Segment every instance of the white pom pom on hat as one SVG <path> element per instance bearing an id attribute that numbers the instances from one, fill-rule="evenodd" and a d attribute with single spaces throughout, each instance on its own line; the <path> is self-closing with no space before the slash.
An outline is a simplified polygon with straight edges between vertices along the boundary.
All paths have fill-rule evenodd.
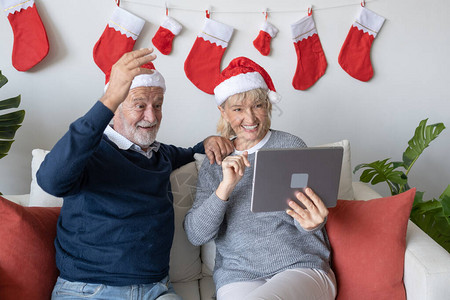
<path id="1" fill-rule="evenodd" d="M 130 87 L 130 90 L 137 87 L 161 87 L 165 93 L 166 89 L 165 80 L 163 76 L 156 70 L 154 64 L 151 62 L 148 63 L 143 65 L 140 67 L 153 70 L 153 74 L 143 74 L 139 75 L 134 78 Z M 107 83 L 106 84 L 104 89 L 105 93 L 109 83 L 109 73 L 106 78 Z"/>
<path id="2" fill-rule="evenodd" d="M 273 82 L 266 70 L 256 63 L 248 58 L 244 57 L 239 57 L 232 60 L 228 66 L 222 71 L 218 77 L 214 91 L 215 98 L 217 105 L 221 105 L 227 98 L 233 95 L 255 89 L 262 88 L 267 90 L 269 99 L 273 103 L 278 103 L 281 99 L 281 95 L 276 92 Z"/>

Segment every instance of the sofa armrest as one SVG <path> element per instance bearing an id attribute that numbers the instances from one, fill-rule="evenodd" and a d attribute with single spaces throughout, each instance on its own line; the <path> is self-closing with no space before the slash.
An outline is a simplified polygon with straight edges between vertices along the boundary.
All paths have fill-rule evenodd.
<path id="1" fill-rule="evenodd" d="M 407 246 L 405 256 L 404 281 L 408 300 L 433 300 L 448 299 L 450 292 L 450 254 L 432 239 L 415 224 L 409 220 L 407 232 L 406 241 Z"/>

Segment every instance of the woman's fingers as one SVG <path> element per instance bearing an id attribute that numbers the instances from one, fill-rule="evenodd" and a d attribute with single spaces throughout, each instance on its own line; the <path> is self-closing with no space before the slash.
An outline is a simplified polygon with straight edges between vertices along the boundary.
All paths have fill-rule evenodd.
<path id="1" fill-rule="evenodd" d="M 286 212 L 299 222 L 300 225 L 305 229 L 310 230 L 315 228 L 324 222 L 325 219 L 328 214 L 328 210 L 323 203 L 319 196 L 313 192 L 311 188 L 306 188 L 305 191 L 306 195 L 300 191 L 296 195 L 297 199 L 303 204 L 305 208 L 302 207 L 294 201 L 289 201 L 290 210 L 289 208 Z"/>

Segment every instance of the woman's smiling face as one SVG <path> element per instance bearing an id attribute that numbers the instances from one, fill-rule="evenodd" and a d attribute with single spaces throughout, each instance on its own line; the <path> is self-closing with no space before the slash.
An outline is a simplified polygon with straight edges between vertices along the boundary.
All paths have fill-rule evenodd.
<path id="1" fill-rule="evenodd" d="M 236 135 L 235 145 L 238 150 L 243 150 L 248 149 L 255 145 L 264 138 L 269 129 L 270 119 L 267 104 L 263 101 L 259 99 L 253 99 L 245 98 L 241 100 L 237 99 L 237 97 L 231 96 L 225 103 L 224 107 L 219 106 L 223 119 L 229 123 Z"/>

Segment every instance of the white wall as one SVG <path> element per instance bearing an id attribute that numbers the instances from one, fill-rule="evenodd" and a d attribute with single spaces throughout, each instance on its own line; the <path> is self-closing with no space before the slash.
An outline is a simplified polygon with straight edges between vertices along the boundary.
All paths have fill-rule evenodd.
<path id="1" fill-rule="evenodd" d="M 420 120 L 429 118 L 429 123 L 443 122 L 450 128 L 450 91 L 449 87 L 450 53 L 450 2 L 445 0 L 425 1 L 396 1 L 380 0 L 368 2 L 366 7 L 385 17 L 386 21 L 372 47 L 372 61 L 376 75 L 367 83 L 357 81 L 344 72 L 337 62 L 339 51 L 357 12 L 359 2 L 355 0 L 274 1 L 264 0 L 195 1 L 171 0 L 169 6 L 194 10 L 172 9 L 169 14 L 183 24 L 184 28 L 181 34 L 175 38 L 171 55 L 165 56 L 160 54 L 155 64 L 165 77 L 168 85 L 164 107 L 164 118 L 158 139 L 164 142 L 188 147 L 208 135 L 214 134 L 218 113 L 212 97 L 195 88 L 184 74 L 183 65 L 197 35 L 202 28 L 206 4 L 210 4 L 215 12 L 211 18 L 235 27 L 234 35 L 222 61 L 223 68 L 235 57 L 244 55 L 252 58 L 267 69 L 283 99 L 273 117 L 273 128 L 288 131 L 301 137 L 311 146 L 346 138 L 351 141 L 353 165 L 390 157 L 398 161 Z M 26 118 L 18 133 L 9 155 L 0 160 L 0 191 L 6 194 L 29 193 L 31 150 L 35 148 L 50 149 L 64 133 L 72 121 L 86 112 L 103 93 L 104 75 L 93 61 L 91 50 L 103 31 L 115 5 L 113 0 L 36 0 L 40 15 L 46 27 L 50 43 L 50 54 L 30 72 L 18 72 L 12 67 L 10 59 L 13 45 L 13 33 L 6 17 L 0 18 L 0 68 L 10 82 L 0 90 L 0 99 L 22 94 L 21 108 L 26 109 Z M 315 6 L 314 17 L 328 63 L 326 74 L 308 91 L 296 91 L 291 84 L 297 60 L 291 37 L 290 25 L 304 16 L 306 8 L 311 3 Z M 450 146 L 450 129 L 446 129 L 417 162 L 411 174 L 410 183 L 426 193 L 425 198 L 438 197 L 450 181 L 450 165 L 448 157 Z M 122 1 L 121 7 L 148 21 L 134 48 L 149 47 L 164 13 L 162 0 Z M 251 45 L 263 20 L 262 10 L 267 7 L 273 11 L 287 11 L 270 14 L 269 19 L 281 31 L 271 44 L 272 54 L 265 58 Z M 387 196 L 387 190 L 380 186 L 378 190 Z M 241 10 L 256 13 L 232 13 Z M 158 7 L 149 6 L 142 3 L 152 3 Z"/>

